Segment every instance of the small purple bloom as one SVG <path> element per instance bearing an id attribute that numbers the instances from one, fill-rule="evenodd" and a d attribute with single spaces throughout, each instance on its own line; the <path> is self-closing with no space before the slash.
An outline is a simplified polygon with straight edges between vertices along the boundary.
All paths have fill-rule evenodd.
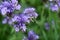
<path id="1" fill-rule="evenodd" d="M 23 32 L 27 31 L 26 30 L 26 28 L 25 24 L 17 23 L 18 24 L 14 24 L 15 31 L 17 32 L 21 30 Z"/>
<path id="2" fill-rule="evenodd" d="M 17 5 L 15 9 L 18 10 L 20 10 L 21 6 L 19 5 Z"/>
<path id="3" fill-rule="evenodd" d="M 10 6 L 10 2 L 6 1 L 5 1 L 1 3 L 4 7 L 6 7 Z"/>
<path id="4" fill-rule="evenodd" d="M 48 30 L 50 29 L 50 27 L 49 23 L 46 22 L 45 25 L 45 29 Z"/>
<path id="5" fill-rule="evenodd" d="M 20 31 L 21 30 L 24 32 L 26 32 L 26 28 L 27 29 L 25 24 L 24 24 L 20 27 Z"/>
<path id="6" fill-rule="evenodd" d="M 26 8 L 23 13 L 31 13 L 35 11 L 35 8 Z"/>
<path id="7" fill-rule="evenodd" d="M 14 28 L 16 32 L 20 32 L 18 31 L 20 30 L 18 25 L 14 25 Z"/>
<path id="8" fill-rule="evenodd" d="M 7 22 L 7 19 L 5 19 L 1 22 L 4 24 L 8 23 Z"/>
<path id="9" fill-rule="evenodd" d="M 14 15 L 14 17 L 12 19 L 13 22 L 17 22 L 21 20 L 21 17 L 18 15 Z"/>
<path id="10" fill-rule="evenodd" d="M 59 9 L 58 5 L 51 5 L 50 8 L 52 11 L 58 11 Z"/>
<path id="11" fill-rule="evenodd" d="M 23 12 L 24 14 L 31 17 L 32 18 L 37 18 L 38 14 L 35 12 L 35 8 L 26 8 Z"/>
<path id="12" fill-rule="evenodd" d="M 32 30 L 28 32 L 28 37 L 26 37 L 24 36 L 23 40 L 36 40 L 40 38 L 38 37 L 40 36 L 36 35 Z"/>
<path id="13" fill-rule="evenodd" d="M 32 30 L 28 32 L 28 39 L 31 40 L 36 40 L 40 38 L 38 37 L 40 36 L 36 35 Z"/>
<path id="14" fill-rule="evenodd" d="M 5 17 L 3 21 L 1 22 L 4 24 L 8 23 L 10 26 L 12 24 L 12 20 L 8 17 Z"/>
<path id="15" fill-rule="evenodd" d="M 21 15 L 20 13 L 21 20 L 26 23 L 26 22 L 29 23 L 30 23 L 30 17 L 25 15 L 23 12 Z"/>
<path id="16" fill-rule="evenodd" d="M 49 2 L 48 1 L 47 6 L 50 10 L 55 11 L 59 11 L 60 4 L 60 0 L 48 0 Z M 46 5 L 45 4 L 45 6 L 46 6 Z"/>
<path id="17" fill-rule="evenodd" d="M 12 0 L 10 1 L 14 4 L 18 4 L 18 0 Z"/>
<path id="18" fill-rule="evenodd" d="M 7 8 L 5 7 L 1 9 L 1 13 L 3 16 L 6 15 L 7 11 Z"/>

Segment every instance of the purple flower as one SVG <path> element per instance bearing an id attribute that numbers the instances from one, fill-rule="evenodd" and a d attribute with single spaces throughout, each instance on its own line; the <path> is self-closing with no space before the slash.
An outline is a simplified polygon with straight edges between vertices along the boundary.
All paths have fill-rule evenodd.
<path id="1" fill-rule="evenodd" d="M 48 1 L 47 6 L 50 10 L 55 11 L 59 11 L 60 4 L 60 0 L 48 0 L 49 2 Z M 46 5 L 45 4 L 45 6 L 46 6 Z"/>
<path id="2" fill-rule="evenodd" d="M 35 40 L 39 38 L 38 34 L 37 36 L 32 30 L 28 32 L 28 39 L 31 40 Z"/>
<path id="3" fill-rule="evenodd" d="M 30 22 L 33 18 L 37 18 L 38 14 L 35 12 L 35 8 L 26 8 L 23 12 L 23 13 L 19 15 L 20 14 L 13 14 L 15 10 L 20 10 L 21 6 L 22 5 L 18 4 L 18 0 L 3 0 L 0 5 L 0 13 L 5 17 L 3 21 L 1 22 L 4 24 L 8 24 L 14 27 L 15 31 L 17 32 L 21 30 L 21 31 L 25 32 L 27 28 L 26 27 L 26 23 L 30 23 Z M 39 38 L 38 37 L 37 35 L 32 32 L 33 34 L 30 34 L 31 35 L 32 35 L 33 39 L 31 40 L 35 40 Z M 28 34 L 28 40 L 30 40 L 31 36 L 30 38 L 29 34 L 30 32 Z"/>
<path id="4" fill-rule="evenodd" d="M 28 37 L 26 37 L 24 36 L 23 40 L 36 40 L 40 38 L 38 37 L 40 36 L 36 35 L 32 30 L 28 32 Z"/>
<path id="5" fill-rule="evenodd" d="M 16 22 L 21 21 L 21 17 L 18 15 L 14 15 L 14 17 L 12 19 L 13 22 Z"/>
<path id="6" fill-rule="evenodd" d="M 24 32 L 26 31 L 25 19 L 21 17 L 25 17 L 24 16 L 16 15 L 12 18 L 12 22 L 15 24 L 13 24 L 16 31 L 18 32 L 20 30 Z"/>
<path id="7" fill-rule="evenodd" d="M 16 32 L 18 32 L 20 29 L 21 31 L 25 32 L 27 28 L 26 28 L 26 23 L 30 23 L 31 20 L 31 18 L 36 18 L 39 15 L 34 11 L 33 10 L 36 10 L 32 8 L 31 8 L 31 10 L 29 9 L 31 11 L 31 14 L 28 12 L 28 13 L 21 13 L 20 15 L 19 14 L 18 15 L 17 14 L 11 14 L 11 13 L 7 14 L 6 18 L 3 21 L 2 23 L 5 24 L 5 23 L 8 23 L 9 25 L 13 26 Z M 11 17 L 9 15 L 11 15 Z M 6 10 L 7 8 L 4 11 Z M 4 15 L 6 14 L 6 13 Z M 3 11 L 3 10 L 2 10 Z M 32 11 L 31 10 L 32 10 Z M 33 11 L 33 12 L 32 11 Z"/>
<path id="8" fill-rule="evenodd" d="M 18 0 L 12 0 L 10 1 L 14 4 L 18 4 Z"/>
<path id="9" fill-rule="evenodd" d="M 20 30 L 23 30 L 21 31 L 26 32 L 26 28 L 27 29 L 25 24 L 23 24 L 22 26 L 21 24 Z"/>
<path id="10" fill-rule="evenodd" d="M 23 12 L 24 14 L 31 17 L 32 18 L 37 18 L 38 14 L 35 12 L 35 8 L 26 8 Z"/>
<path id="11" fill-rule="evenodd" d="M 19 5 L 17 5 L 15 9 L 18 10 L 20 10 L 21 6 Z"/>
<path id="12" fill-rule="evenodd" d="M 23 13 L 19 15 L 15 14 L 11 14 L 15 11 L 13 10 L 20 10 L 21 6 L 19 5 L 17 0 L 12 0 L 10 1 L 3 1 L 0 6 L 0 10 L 2 15 L 6 17 L 5 18 L 2 22 L 4 24 L 8 23 L 10 25 L 14 27 L 16 32 L 18 32 L 20 30 L 24 32 L 25 32 L 27 28 L 26 27 L 26 23 L 30 23 L 31 19 L 33 18 L 37 18 L 38 14 L 35 12 L 35 8 L 29 8 L 25 9 Z"/>
<path id="13" fill-rule="evenodd" d="M 9 1 L 6 1 L 2 2 L 0 6 L 0 10 L 2 15 L 5 15 L 9 13 L 14 12 L 14 10 L 20 10 L 21 6 L 19 5 L 17 0 L 13 0 Z M 18 3 L 15 3 L 16 2 Z"/>
<path id="14" fill-rule="evenodd" d="M 6 15 L 7 11 L 7 8 L 5 7 L 1 9 L 1 13 L 3 16 Z"/>
<path id="15" fill-rule="evenodd" d="M 26 23 L 26 22 L 29 23 L 30 23 L 30 17 L 25 15 L 23 12 L 21 15 L 20 13 L 21 20 Z"/>
<path id="16" fill-rule="evenodd" d="M 27 31 L 26 30 L 26 25 L 22 23 L 18 23 L 14 24 L 15 31 L 17 32 L 21 30 L 23 32 Z"/>
<path id="17" fill-rule="evenodd" d="M 25 22 L 29 23 L 30 22 L 29 18 L 31 18 L 27 16 L 22 13 L 23 14 L 17 15 L 15 15 L 12 19 L 13 22 L 18 22 L 27 23 Z"/>
<path id="18" fill-rule="evenodd" d="M 0 4 L 4 6 L 2 7 L 6 7 L 10 6 L 10 2 L 6 1 L 5 1 Z"/>
<path id="19" fill-rule="evenodd" d="M 50 29 L 50 27 L 49 23 L 46 22 L 45 25 L 45 29 L 48 30 Z"/>
<path id="20" fill-rule="evenodd" d="M 50 8 L 52 11 L 58 11 L 59 9 L 58 5 L 51 5 Z"/>
<path id="21" fill-rule="evenodd" d="M 35 11 L 35 8 L 26 8 L 23 13 L 31 13 Z"/>
<path id="22" fill-rule="evenodd" d="M 1 22 L 4 24 L 8 23 L 7 22 L 7 19 L 6 18 Z"/>
<path id="23" fill-rule="evenodd" d="M 10 19 L 12 20 L 15 30 L 18 31 L 20 30 L 25 32 L 27 28 L 26 27 L 26 23 L 30 23 L 31 20 L 30 19 L 31 17 L 26 15 L 23 13 L 19 15 L 14 15 L 13 18 Z"/>
<path id="24" fill-rule="evenodd" d="M 16 32 L 20 32 L 18 31 L 20 30 L 18 26 L 14 25 L 14 28 Z"/>
<path id="25" fill-rule="evenodd" d="M 9 17 L 5 17 L 3 21 L 2 22 L 3 24 L 7 24 L 8 23 L 10 25 L 12 25 L 13 22 L 12 21 Z"/>
<path id="26" fill-rule="evenodd" d="M 7 16 L 2 22 L 4 24 L 8 23 L 10 25 L 14 27 L 16 32 L 18 32 L 20 30 L 24 32 L 25 32 L 27 28 L 26 27 L 25 22 L 26 22 L 25 18 L 22 18 L 24 17 L 19 15 L 15 15 L 11 18 Z M 25 20 L 25 21 L 24 22 L 24 20 Z"/>

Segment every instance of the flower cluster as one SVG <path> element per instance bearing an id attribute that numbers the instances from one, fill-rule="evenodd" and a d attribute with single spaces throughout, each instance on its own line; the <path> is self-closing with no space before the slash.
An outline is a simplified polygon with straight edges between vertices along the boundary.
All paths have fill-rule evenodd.
<path id="1" fill-rule="evenodd" d="M 26 37 L 24 36 L 23 40 L 36 40 L 40 37 L 39 36 L 35 34 L 31 29 L 28 33 L 28 37 Z"/>
<path id="2" fill-rule="evenodd" d="M 1 2 L 0 9 L 1 14 L 4 16 L 7 16 L 5 15 L 9 14 L 15 10 L 20 10 L 21 7 L 20 4 L 19 5 L 17 0 L 12 0 L 10 1 L 5 1 Z"/>
<path id="3" fill-rule="evenodd" d="M 26 8 L 22 13 L 18 14 L 14 14 L 15 9 L 16 10 L 20 10 L 21 6 L 20 3 L 19 5 L 17 0 L 6 1 L 6 0 L 2 2 L 1 1 L 0 8 L 0 12 L 2 15 L 3 17 L 4 15 L 4 18 L 2 22 L 4 24 L 9 24 L 9 25 L 14 27 L 15 31 L 17 32 L 21 30 L 22 32 L 26 32 L 27 27 L 26 29 L 26 23 L 30 23 L 33 19 L 37 18 L 38 14 L 35 12 L 35 8 Z M 30 40 L 34 40 L 38 39 L 38 37 L 33 31 L 29 31 L 28 34 L 28 38 L 26 39 Z"/>
<path id="4" fill-rule="evenodd" d="M 18 32 L 19 30 L 26 31 L 26 29 L 27 29 L 25 24 L 27 23 L 31 23 L 30 22 L 33 18 L 37 18 L 38 14 L 36 13 L 34 8 L 28 8 L 24 10 L 23 13 L 19 14 L 15 14 L 11 17 L 9 17 L 7 16 L 2 22 L 3 24 L 8 23 L 9 25 L 13 25 L 16 31 Z"/>
<path id="5" fill-rule="evenodd" d="M 19 5 L 17 0 L 12 0 L 10 1 L 3 1 L 0 6 L 0 10 L 1 14 L 5 17 L 3 21 L 1 22 L 4 24 L 8 23 L 8 24 L 13 26 L 15 29 L 17 33 L 19 30 L 20 30 L 24 32 L 25 32 L 27 28 L 26 27 L 26 23 L 30 23 L 31 20 L 35 18 L 37 18 L 38 14 L 35 12 L 35 8 L 26 8 L 22 13 L 18 14 L 13 14 L 14 10 L 20 10 L 21 6 Z"/>
<path id="6" fill-rule="evenodd" d="M 48 6 L 50 10 L 54 11 L 58 11 L 60 7 L 60 0 L 49 0 L 48 4 L 49 3 L 47 6 L 47 8 Z"/>

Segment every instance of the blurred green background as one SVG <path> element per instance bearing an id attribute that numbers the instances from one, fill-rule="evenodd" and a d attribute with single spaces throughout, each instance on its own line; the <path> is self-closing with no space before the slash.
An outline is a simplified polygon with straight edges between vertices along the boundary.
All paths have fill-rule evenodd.
<path id="1" fill-rule="evenodd" d="M 50 10 L 48 9 L 50 8 L 45 8 L 45 2 L 46 4 L 47 0 L 18 0 L 19 4 L 21 4 L 22 7 L 20 11 L 18 12 L 22 12 L 25 8 L 29 7 L 33 7 L 37 10 L 36 11 L 38 14 L 39 15 L 36 20 L 33 21 L 35 22 L 32 22 L 26 26 L 28 27 L 26 28 L 34 30 L 35 33 L 39 35 L 39 39 L 37 40 L 60 40 L 60 17 L 58 16 L 60 16 L 58 12 L 53 12 Z M 0 13 L 0 40 L 22 40 L 24 35 L 23 32 L 19 31 L 20 32 L 15 32 L 14 28 L 10 26 L 7 24 L 2 24 L 3 17 L 2 17 Z M 46 22 L 50 23 L 49 24 L 50 29 L 48 30 L 44 29 L 46 28 L 45 25 Z M 54 23 L 51 22 L 54 21 Z M 27 33 L 24 34 L 27 35 Z"/>

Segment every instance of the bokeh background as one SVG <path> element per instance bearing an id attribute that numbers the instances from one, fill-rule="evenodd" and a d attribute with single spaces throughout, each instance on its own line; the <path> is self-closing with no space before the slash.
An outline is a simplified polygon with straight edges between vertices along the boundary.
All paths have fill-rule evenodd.
<path id="1" fill-rule="evenodd" d="M 45 5 L 48 1 L 49 0 L 18 0 L 19 3 L 22 7 L 20 11 L 17 11 L 21 13 L 24 9 L 30 7 L 34 7 L 35 8 L 37 13 L 38 13 L 38 16 L 36 20 L 33 21 L 35 22 L 32 22 L 29 24 L 27 26 L 28 29 L 32 29 L 35 33 L 39 35 L 39 39 L 37 40 L 60 40 L 60 13 L 58 12 L 53 12 L 50 10 L 48 9 L 50 8 L 46 8 Z M 0 40 L 22 40 L 24 35 L 27 35 L 27 33 L 23 34 L 24 33 L 20 31 L 18 32 L 15 31 L 14 28 L 7 24 L 2 24 L 2 21 L 4 17 L 0 14 Z M 2 0 L 0 0 L 1 3 Z"/>

